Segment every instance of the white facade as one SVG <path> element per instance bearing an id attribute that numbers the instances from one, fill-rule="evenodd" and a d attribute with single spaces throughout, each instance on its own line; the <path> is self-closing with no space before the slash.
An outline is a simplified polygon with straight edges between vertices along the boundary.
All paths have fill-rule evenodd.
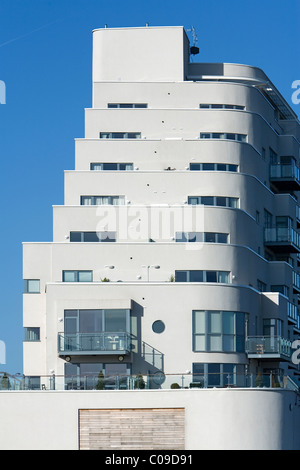
<path id="1" fill-rule="evenodd" d="M 299 450 L 299 403 L 295 402 L 295 393 L 287 390 L 261 389 L 197 389 L 192 390 L 178 390 L 82 391 L 43 391 L 1 392 L 0 409 L 1 414 L 0 443 L 0 450 L 77 450 L 82 448 L 80 437 L 82 425 L 80 415 L 81 411 L 97 410 L 100 414 L 104 412 L 116 413 L 134 409 L 137 413 L 141 410 L 183 409 L 185 419 L 182 439 L 184 443 L 184 452 L 173 444 L 172 449 L 174 455 L 192 455 L 192 463 L 196 463 L 198 455 L 188 451 L 199 450 Z M 128 422 L 124 427 L 123 439 L 127 445 L 126 450 L 139 450 L 143 441 L 143 430 L 146 423 L 140 420 L 138 424 L 138 433 L 132 429 L 128 433 Z M 117 456 L 123 456 L 117 451 L 125 449 L 116 441 L 105 446 L 104 451 L 100 456 L 101 463 L 115 452 Z M 152 447 L 152 453 L 132 453 L 141 460 L 153 454 L 153 460 L 162 453 Z M 107 435 L 111 435 L 115 423 L 111 421 L 107 426 Z M 165 431 L 172 435 L 173 429 L 164 427 Z M 137 445 L 131 445 L 133 436 Z M 106 434 L 102 426 L 102 436 Z M 166 447 L 159 448 L 167 452 Z"/>
<path id="2" fill-rule="evenodd" d="M 188 40 L 183 27 L 101 29 L 93 31 L 93 108 L 85 110 L 85 138 L 75 140 L 75 170 L 65 172 L 65 205 L 53 207 L 53 241 L 48 243 L 24 243 L 24 276 L 25 284 L 23 321 L 26 335 L 24 343 L 24 372 L 28 385 L 39 388 L 47 382 L 47 376 L 55 376 L 61 388 L 85 387 L 87 376 L 92 389 L 99 372 L 103 372 L 108 387 L 114 387 L 109 378 L 142 374 L 149 388 L 168 387 L 176 381 L 173 376 L 188 373 L 185 385 L 196 382 L 205 386 L 246 385 L 250 376 L 274 386 L 283 385 L 287 376 L 298 384 L 299 365 L 292 358 L 292 344 L 300 332 L 298 305 L 300 282 L 298 271 L 299 238 L 298 231 L 299 149 L 300 129 L 297 117 L 265 74 L 258 68 L 236 64 L 206 64 L 190 62 Z"/>

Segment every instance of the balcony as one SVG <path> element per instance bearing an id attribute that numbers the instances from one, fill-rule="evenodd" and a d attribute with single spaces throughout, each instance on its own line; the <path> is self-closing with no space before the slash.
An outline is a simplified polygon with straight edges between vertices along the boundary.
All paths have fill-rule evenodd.
<path id="1" fill-rule="evenodd" d="M 273 187 L 278 191 L 300 191 L 300 171 L 298 167 L 297 167 L 295 163 L 291 163 L 289 164 L 272 164 L 270 167 L 270 181 Z"/>
<path id="2" fill-rule="evenodd" d="M 245 349 L 249 359 L 269 359 L 273 360 L 275 359 L 288 361 L 290 358 L 292 353 L 292 349 L 291 342 L 279 336 L 257 336 L 253 337 L 247 337 L 245 347 Z"/>
<path id="3" fill-rule="evenodd" d="M 75 355 L 125 355 L 130 353 L 131 349 L 131 334 L 124 332 L 104 332 L 100 333 L 82 333 L 68 334 L 58 333 L 58 352 L 60 356 Z"/>
<path id="4" fill-rule="evenodd" d="M 293 228 L 289 227 L 267 227 L 264 231 L 264 244 L 271 250 L 276 253 L 287 253 L 285 252 L 294 253 L 300 253 L 300 239 L 299 235 Z"/>

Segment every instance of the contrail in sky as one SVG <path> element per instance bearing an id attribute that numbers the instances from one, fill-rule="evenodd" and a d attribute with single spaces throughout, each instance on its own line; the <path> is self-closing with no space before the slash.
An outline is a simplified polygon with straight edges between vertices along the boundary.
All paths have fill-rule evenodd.
<path id="1" fill-rule="evenodd" d="M 51 22 L 41 26 L 40 27 L 33 30 L 25 34 L 9 40 L 1 44 L 0 43 L 0 48 L 4 46 L 28 36 L 50 25 L 55 23 L 60 20 L 56 20 L 56 21 Z"/>

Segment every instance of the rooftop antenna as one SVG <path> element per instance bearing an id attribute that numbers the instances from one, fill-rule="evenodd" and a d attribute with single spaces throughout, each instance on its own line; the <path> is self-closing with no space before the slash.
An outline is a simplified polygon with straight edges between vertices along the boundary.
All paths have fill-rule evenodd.
<path id="1" fill-rule="evenodd" d="M 195 55 L 199 53 L 199 49 L 196 45 L 198 41 L 197 35 L 195 29 L 192 25 L 190 29 L 187 29 L 187 32 L 191 32 L 192 34 L 193 42 L 193 46 L 190 47 L 190 53 L 193 55 Z"/>

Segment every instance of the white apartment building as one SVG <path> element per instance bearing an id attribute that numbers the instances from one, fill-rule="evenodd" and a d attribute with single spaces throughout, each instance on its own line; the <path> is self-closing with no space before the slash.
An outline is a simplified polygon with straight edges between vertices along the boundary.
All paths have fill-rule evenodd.
<path id="1" fill-rule="evenodd" d="M 23 325 L 25 329 L 24 354 L 25 383 L 28 388 L 85 389 L 131 389 L 141 385 L 148 389 L 179 387 L 272 386 L 284 386 L 288 379 L 298 385 L 300 371 L 293 355 L 293 342 L 299 338 L 300 328 L 298 302 L 300 292 L 299 257 L 300 252 L 298 195 L 300 190 L 299 153 L 300 130 L 298 118 L 263 70 L 248 65 L 219 63 L 198 63 L 183 27 L 142 27 L 134 28 L 97 29 L 93 33 L 93 105 L 85 113 L 85 136 L 75 140 L 75 169 L 65 171 L 65 205 L 53 207 L 53 241 L 46 243 L 24 243 L 24 268 Z"/>

